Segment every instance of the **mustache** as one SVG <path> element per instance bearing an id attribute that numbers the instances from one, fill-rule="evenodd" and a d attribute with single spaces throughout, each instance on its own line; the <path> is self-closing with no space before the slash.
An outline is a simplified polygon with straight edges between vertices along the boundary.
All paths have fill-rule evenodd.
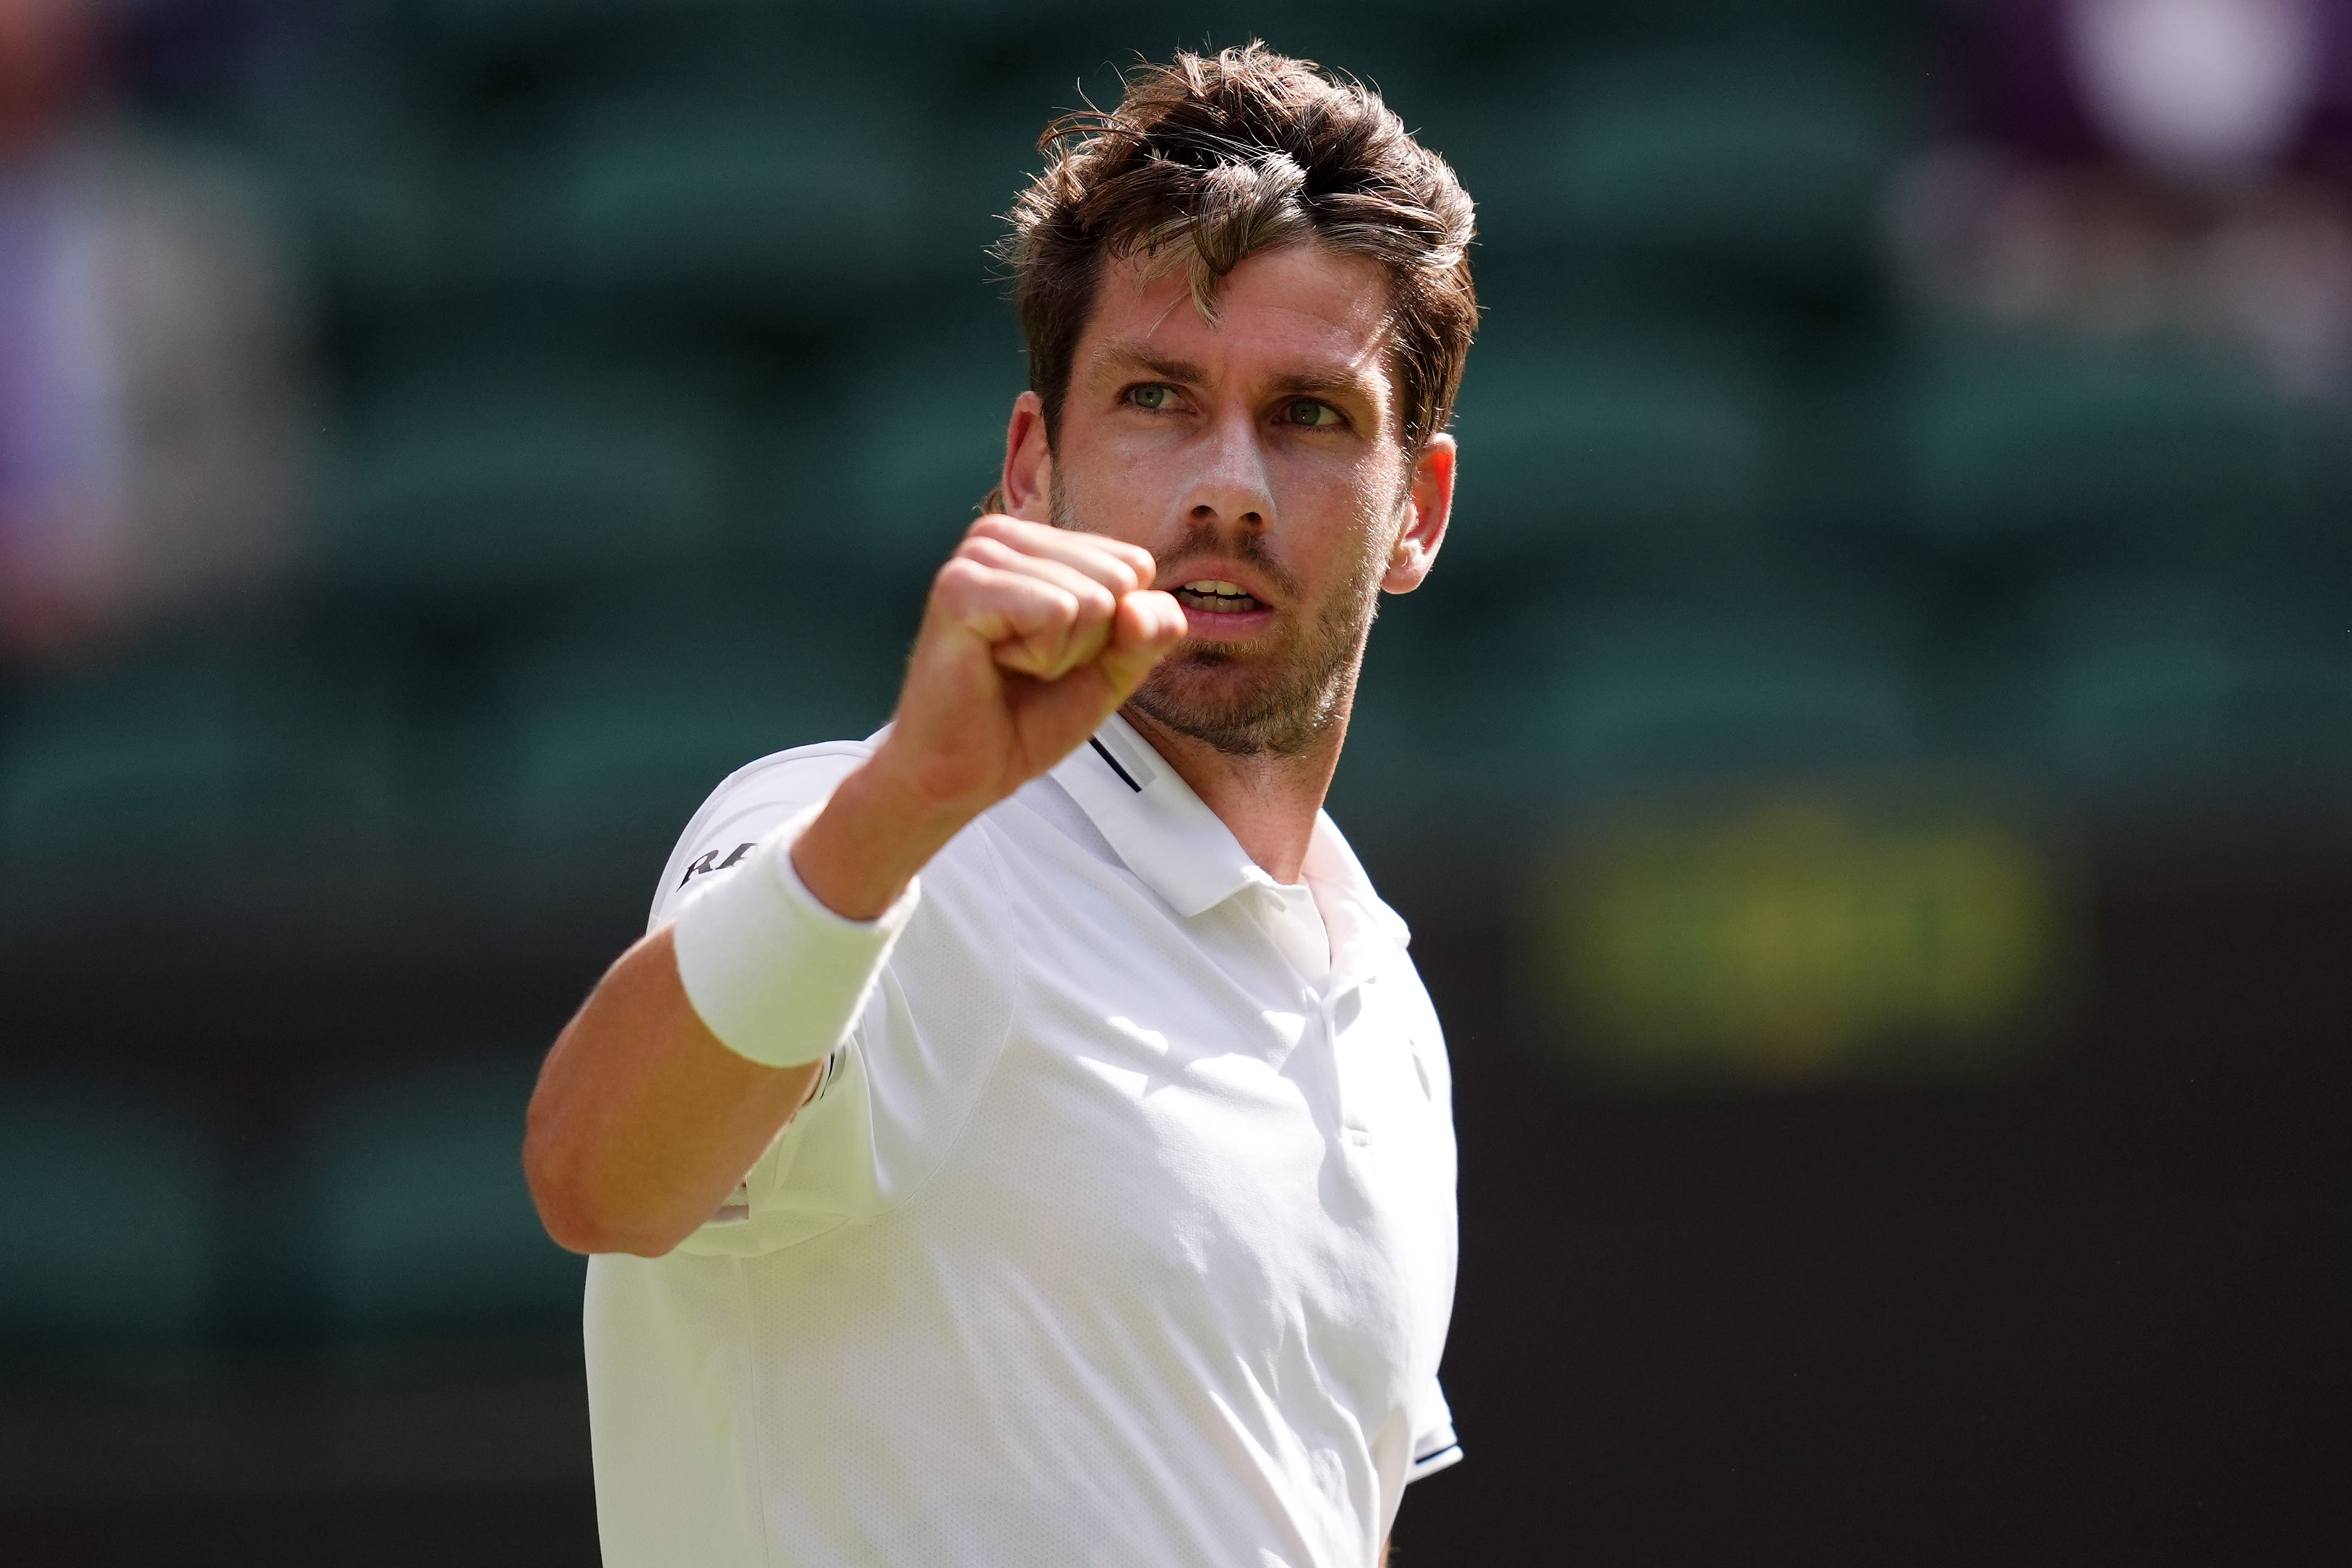
<path id="1" fill-rule="evenodd" d="M 1192 561 L 1221 555 L 1254 568 L 1286 603 L 1297 605 L 1300 596 L 1298 580 L 1275 558 L 1261 536 L 1253 532 L 1224 538 L 1213 525 L 1201 525 L 1190 531 L 1174 547 L 1159 557 L 1161 581 L 1182 582 L 1181 570 Z"/>
<path id="2" fill-rule="evenodd" d="M 1193 560 L 1223 554 L 1255 569 L 1286 602 L 1295 606 L 1302 596 L 1298 578 L 1276 559 L 1261 535 L 1252 531 L 1226 540 L 1213 524 L 1193 524 L 1170 551 L 1154 552 L 1161 582 L 1183 582 L 1179 572 Z M 1077 515 L 1057 477 L 1047 496 L 1052 525 L 1070 531 L 1104 531 L 1089 528 Z"/>

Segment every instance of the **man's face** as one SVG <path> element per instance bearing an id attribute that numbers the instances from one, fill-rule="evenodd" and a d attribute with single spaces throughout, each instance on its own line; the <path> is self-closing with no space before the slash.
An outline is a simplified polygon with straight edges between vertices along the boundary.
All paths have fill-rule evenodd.
<path id="1" fill-rule="evenodd" d="M 1378 591 L 1414 586 L 1433 555 L 1451 488 L 1452 447 L 1443 437 L 1417 461 L 1404 448 L 1390 360 L 1386 279 L 1376 264 L 1305 243 L 1251 257 L 1223 280 L 1213 326 L 1192 306 L 1181 268 L 1150 279 L 1133 263 L 1107 266 L 1091 319 L 1078 343 L 1055 442 L 1047 455 L 1033 395 L 1016 410 L 1007 479 L 1015 510 L 1069 528 L 1105 533 L 1149 548 L 1160 566 L 1157 584 L 1183 604 L 1191 631 L 1132 700 L 1145 717 L 1236 754 L 1305 752 L 1344 718 Z"/>

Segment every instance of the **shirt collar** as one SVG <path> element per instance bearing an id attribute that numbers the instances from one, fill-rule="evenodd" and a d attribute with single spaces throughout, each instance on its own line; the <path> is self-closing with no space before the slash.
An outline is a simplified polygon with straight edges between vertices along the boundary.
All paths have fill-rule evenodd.
<path id="1" fill-rule="evenodd" d="M 1248 858 L 1228 828 L 1123 718 L 1114 713 L 1087 742 L 1077 747 L 1051 772 L 1133 872 L 1186 919 L 1197 916 L 1246 887 L 1271 879 Z"/>
<path id="2" fill-rule="evenodd" d="M 1193 918 L 1250 886 L 1272 884 L 1273 879 L 1250 858 L 1226 826 L 1124 718 L 1116 714 L 1051 772 L 1131 870 L 1181 916 Z M 1410 938 L 1406 924 L 1377 897 L 1362 867 L 1328 815 L 1318 813 L 1303 872 L 1328 921 L 1335 955 L 1364 935 L 1379 935 L 1402 947 Z"/>
<path id="3" fill-rule="evenodd" d="M 1319 813 L 1302 870 L 1329 926 L 1334 954 L 1355 950 L 1366 939 L 1381 940 L 1401 948 L 1409 944 L 1411 934 L 1408 923 L 1377 895 L 1370 878 L 1328 814 Z"/>

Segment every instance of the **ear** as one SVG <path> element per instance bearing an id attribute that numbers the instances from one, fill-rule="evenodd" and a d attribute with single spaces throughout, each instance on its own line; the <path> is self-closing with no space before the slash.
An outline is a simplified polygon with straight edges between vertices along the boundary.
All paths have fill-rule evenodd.
<path id="1" fill-rule="evenodd" d="M 1404 517 L 1381 582 L 1382 588 L 1389 593 L 1407 593 L 1420 585 L 1430 571 L 1447 531 L 1454 495 L 1456 468 L 1456 444 L 1452 435 L 1439 434 L 1431 437 L 1417 460 L 1408 496 L 1409 516 Z"/>
<path id="2" fill-rule="evenodd" d="M 1025 521 L 1044 523 L 1051 521 L 1052 456 L 1048 444 L 1041 398 L 1033 391 L 1024 391 L 1016 398 L 1008 427 L 1005 457 L 999 492 L 1006 513 Z"/>

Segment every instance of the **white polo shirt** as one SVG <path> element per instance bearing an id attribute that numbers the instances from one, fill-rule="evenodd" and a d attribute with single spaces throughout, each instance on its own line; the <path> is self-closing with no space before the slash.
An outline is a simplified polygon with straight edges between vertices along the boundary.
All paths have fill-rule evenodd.
<path id="1" fill-rule="evenodd" d="M 924 871 L 895 947 L 883 921 L 866 930 L 878 981 L 832 1058 L 821 1087 L 709 1225 L 661 1259 L 594 1258 L 584 1328 L 604 1561 L 608 1568 L 1369 1568 L 1388 1533 L 1406 1483 L 1460 1457 L 1437 1376 L 1456 1272 L 1454 1151 L 1448 1064 L 1402 926 L 1327 817 L 1318 817 L 1303 888 L 1277 884 L 1122 720 L 962 832 Z M 872 741 L 782 752 L 732 774 L 696 816 L 663 876 L 656 925 L 742 849 L 819 800 L 872 752 Z M 810 994 L 864 991 L 872 969 L 843 975 L 838 949 Z"/>

